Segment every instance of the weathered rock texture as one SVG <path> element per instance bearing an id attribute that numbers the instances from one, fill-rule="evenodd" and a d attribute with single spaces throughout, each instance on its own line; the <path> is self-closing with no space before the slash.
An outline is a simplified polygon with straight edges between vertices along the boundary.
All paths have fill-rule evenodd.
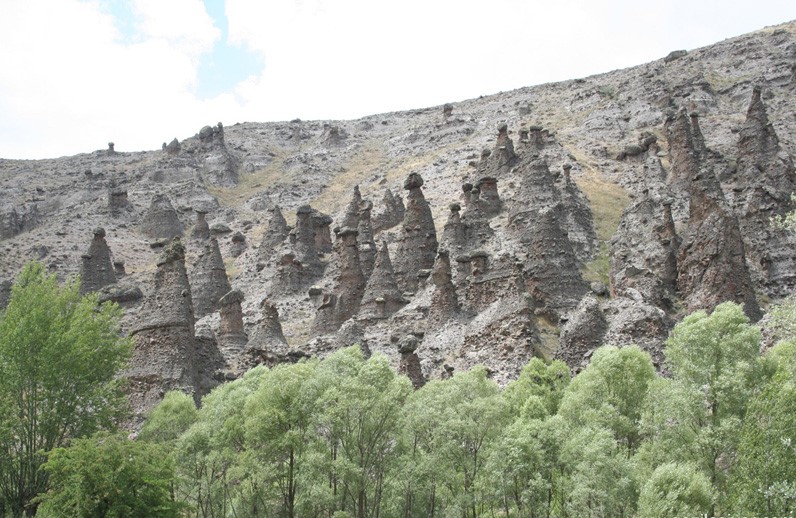
<path id="1" fill-rule="evenodd" d="M 325 295 L 318 307 L 318 312 L 312 330 L 317 334 L 329 333 L 336 330 L 347 320 L 357 313 L 365 291 L 366 281 L 360 264 L 356 229 L 345 227 L 338 232 L 336 251 L 336 262 L 339 266 L 339 273 L 332 294 Z"/>
<path id="2" fill-rule="evenodd" d="M 190 238 L 197 241 L 203 241 L 209 239 L 211 235 L 209 225 L 206 219 L 206 212 L 200 210 L 196 210 L 196 220 L 190 231 Z"/>
<path id="3" fill-rule="evenodd" d="M 91 243 L 87 252 L 81 256 L 80 285 L 80 293 L 83 294 L 96 291 L 108 285 L 116 283 L 116 276 L 111 259 L 110 250 L 105 239 L 105 230 L 100 227 L 93 230 L 93 238 Z"/>
<path id="4" fill-rule="evenodd" d="M 198 319 L 220 309 L 219 300 L 226 294 L 232 290 L 228 278 L 217 240 L 213 237 L 205 242 L 191 269 L 190 276 L 194 305 L 195 314 Z"/>
<path id="5" fill-rule="evenodd" d="M 689 181 L 689 216 L 687 229 L 678 253 L 678 287 L 690 312 L 699 309 L 711 310 L 722 301 L 733 301 L 742 304 L 747 314 L 754 319 L 760 318 L 760 311 L 745 260 L 745 251 L 737 218 L 730 212 L 718 181 L 709 163 L 701 161 L 700 142 L 695 142 L 690 126 L 683 123 L 686 119 L 682 110 L 673 124 L 667 125 L 667 133 L 671 141 L 670 148 L 679 149 L 677 159 L 673 156 L 672 167 L 672 178 Z"/>
<path id="6" fill-rule="evenodd" d="M 278 205 L 271 208 L 271 217 L 268 224 L 268 228 L 263 235 L 258 252 L 258 261 L 266 262 L 271 259 L 288 236 L 291 231 Z"/>
<path id="7" fill-rule="evenodd" d="M 134 342 L 134 349 L 129 368 L 123 374 L 129 382 L 128 394 L 139 418 L 156 405 L 168 390 L 180 390 L 193 396 L 195 392 L 197 375 L 196 346 L 194 339 L 194 317 L 190 286 L 184 265 L 185 251 L 180 241 L 175 241 L 167 246 L 158 260 L 151 291 L 146 297 L 140 313 L 138 323 L 131 332 Z"/>
<path id="8" fill-rule="evenodd" d="M 141 232 L 146 236 L 153 239 L 171 239 L 175 237 L 181 237 L 183 234 L 183 226 L 179 219 L 175 210 L 168 198 L 163 195 L 156 195 L 152 200 L 150 207 L 144 217 L 140 227 Z"/>
<path id="9" fill-rule="evenodd" d="M 771 223 L 771 219 L 788 213 L 796 207 L 791 197 L 796 191 L 796 172 L 790 156 L 781 149 L 778 137 L 768 118 L 765 105 L 761 97 L 761 87 L 757 86 L 753 91 L 745 122 L 741 128 L 738 149 L 737 168 L 728 190 L 734 195 L 732 200 L 744 240 L 747 263 L 754 285 L 770 296 L 781 297 L 792 293 L 796 285 L 796 239 L 791 232 L 775 228 Z"/>
<path id="10" fill-rule="evenodd" d="M 382 231 L 390 229 L 401 223 L 404 219 L 405 209 L 401 196 L 394 195 L 390 189 L 386 187 L 383 197 L 381 205 L 373 217 L 372 226 L 372 230 L 374 235 Z"/>
<path id="11" fill-rule="evenodd" d="M 383 319 L 388 317 L 404 306 L 407 301 L 403 298 L 402 293 L 396 282 L 387 244 L 386 242 L 382 242 L 374 266 L 373 271 L 368 279 L 360 306 L 360 318 L 367 319 Z"/>
<path id="12" fill-rule="evenodd" d="M 240 365 L 245 368 L 251 368 L 259 364 L 272 363 L 285 360 L 288 350 L 288 345 L 283 332 L 276 306 L 265 298 L 260 301 L 260 319 L 256 322 L 244 352 Z"/>
<path id="13" fill-rule="evenodd" d="M 404 183 L 404 189 L 408 190 L 406 209 L 394 263 L 396 280 L 402 290 L 412 292 L 417 289 L 417 274 L 419 270 L 432 268 L 434 263 L 438 245 L 433 217 L 429 206 L 422 193 L 423 179 L 418 173 L 411 173 Z"/>

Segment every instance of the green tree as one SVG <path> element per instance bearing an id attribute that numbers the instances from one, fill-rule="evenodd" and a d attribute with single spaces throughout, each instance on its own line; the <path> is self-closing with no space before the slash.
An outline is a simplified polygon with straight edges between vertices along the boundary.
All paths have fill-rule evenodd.
<path id="1" fill-rule="evenodd" d="M 345 511 L 358 518 L 380 515 L 385 490 L 392 467 L 398 455 L 401 410 L 412 389 L 408 378 L 396 375 L 383 355 L 375 355 L 364 362 L 360 347 L 352 346 L 330 355 L 318 368 L 318 381 L 324 388 L 317 403 L 321 410 L 316 421 L 319 441 L 315 465 L 324 469 L 326 475 L 322 480 L 326 490 L 327 501 L 332 503 L 332 510 Z M 325 494 L 316 483 L 313 499 Z M 316 508 L 312 514 L 320 514 Z"/>
<path id="2" fill-rule="evenodd" d="M 778 365 L 778 369 L 763 391 L 753 399 L 745 416 L 738 451 L 737 465 L 730 477 L 729 486 L 732 508 L 751 514 L 757 514 L 789 516 L 796 512 L 796 375 L 796 343 L 780 343 L 768 354 Z"/>
<path id="3" fill-rule="evenodd" d="M 149 414 L 139 435 L 139 440 L 162 443 L 175 441 L 197 420 L 197 409 L 192 397 L 180 391 L 169 391 L 164 398 Z"/>
<path id="4" fill-rule="evenodd" d="M 604 346 L 596 350 L 587 368 L 576 376 L 568 386 L 561 404 L 559 414 L 572 423 L 574 428 L 593 426 L 603 427 L 612 431 L 616 440 L 627 449 L 628 456 L 635 451 L 641 440 L 639 426 L 645 398 L 649 385 L 656 377 L 655 369 L 648 353 L 634 345 L 620 348 L 613 346 Z"/>
<path id="5" fill-rule="evenodd" d="M 713 499 L 711 483 L 702 471 L 688 464 L 667 463 L 657 467 L 649 479 L 643 486 L 639 497 L 638 512 L 640 516 L 702 516 L 709 512 Z"/>
<path id="6" fill-rule="evenodd" d="M 121 517 L 134 516 L 161 517 L 178 516 L 185 505 L 173 499 L 174 471 L 172 459 L 163 446 L 146 442 L 129 440 L 123 436 L 100 434 L 94 437 L 74 440 L 68 448 L 57 448 L 48 455 L 48 460 L 42 467 L 48 473 L 51 489 L 41 496 L 42 503 L 36 516 L 51 517 Z"/>
<path id="7" fill-rule="evenodd" d="M 503 392 L 503 396 L 514 415 L 520 415 L 529 399 L 533 397 L 534 401 L 527 410 L 531 411 L 538 406 L 537 402 L 541 404 L 546 415 L 555 415 L 557 411 L 565 390 L 571 380 L 569 368 L 564 362 L 556 360 L 548 364 L 538 358 L 533 358 L 522 370 L 517 380 L 510 382 Z"/>
<path id="8" fill-rule="evenodd" d="M 486 494 L 495 492 L 490 488 L 486 488 L 485 464 L 489 456 L 489 450 L 499 437 L 511 417 L 508 407 L 495 383 L 487 378 L 486 370 L 482 367 L 475 367 L 469 371 L 455 374 L 451 379 L 432 381 L 411 395 L 406 408 L 406 428 L 409 435 L 409 459 L 405 463 L 416 468 L 408 473 L 412 477 L 404 483 L 408 487 L 412 481 L 422 481 L 405 494 L 412 502 L 411 508 L 407 505 L 406 516 L 436 516 L 441 512 L 473 518 L 480 515 L 487 505 Z"/>
<path id="9" fill-rule="evenodd" d="M 0 317 L 0 494 L 14 516 L 33 511 L 32 499 L 47 488 L 47 472 L 38 469 L 46 461 L 45 452 L 64 445 L 69 439 L 87 436 L 100 429 L 112 427 L 125 401 L 113 376 L 125 365 L 131 351 L 131 342 L 121 336 L 119 325 L 121 310 L 113 304 L 98 305 L 96 295 L 80 296 L 76 279 L 59 288 L 55 276 L 47 275 L 41 263 L 31 263 L 24 268 L 13 289 L 9 304 Z"/>
<path id="10" fill-rule="evenodd" d="M 725 479 L 732 468 L 742 422 L 748 404 L 764 377 L 765 362 L 759 360 L 760 330 L 750 324 L 739 305 L 727 302 L 717 306 L 710 316 L 701 310 L 688 316 L 673 329 L 665 349 L 667 365 L 673 375 L 671 380 L 656 380 L 648 394 L 642 424 L 647 437 L 641 456 L 649 474 L 660 465 L 670 462 L 688 463 L 702 470 L 708 476 L 721 505 L 726 494 Z"/>
<path id="11" fill-rule="evenodd" d="M 254 514 L 264 514 L 293 518 L 300 507 L 302 498 L 307 496 L 304 490 L 304 471 L 314 436 L 314 419 L 319 411 L 317 383 L 314 383 L 318 360 L 277 366 L 264 375 L 258 388 L 248 399 L 244 407 L 246 449 L 241 459 L 248 467 L 247 473 L 251 489 L 248 508 Z"/>
<path id="12" fill-rule="evenodd" d="M 220 386 L 204 397 L 196 421 L 176 440 L 174 456 L 179 484 L 179 497 L 195 507 L 198 517 L 237 515 L 241 504 L 240 494 L 248 489 L 239 483 L 245 476 L 239 457 L 245 446 L 244 408 L 249 397 L 259 386 L 268 369 L 263 366 L 259 366 L 246 373 L 243 377 Z"/>

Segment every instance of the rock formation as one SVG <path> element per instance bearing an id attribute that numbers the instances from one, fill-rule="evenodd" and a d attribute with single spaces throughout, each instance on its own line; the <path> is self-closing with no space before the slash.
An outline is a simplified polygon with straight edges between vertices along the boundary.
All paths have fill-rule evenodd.
<path id="1" fill-rule="evenodd" d="M 116 283 L 116 276 L 110 254 L 110 250 L 105 240 L 105 230 L 100 227 L 93 230 L 93 239 L 87 252 L 81 256 L 82 261 L 80 271 L 80 293 L 85 294 L 91 292 L 97 291 L 105 286 Z"/>
<path id="2" fill-rule="evenodd" d="M 394 227 L 402 222 L 405 214 L 405 208 L 402 200 L 400 196 L 393 195 L 392 191 L 386 187 L 379 212 L 375 213 L 372 219 L 372 231 L 374 235 Z"/>
<path id="3" fill-rule="evenodd" d="M 127 190 L 122 188 L 113 188 L 108 191 L 108 207 L 109 211 L 112 215 L 117 216 L 130 209 L 130 205 Z"/>
<path id="4" fill-rule="evenodd" d="M 646 190 L 641 198 L 636 201 L 623 212 L 619 225 L 610 243 L 610 265 L 611 289 L 614 295 L 625 295 L 626 290 L 631 288 L 638 291 L 645 301 L 662 308 L 673 309 L 677 293 L 677 256 L 680 240 L 676 234 L 671 208 L 672 200 Z"/>
<path id="5" fill-rule="evenodd" d="M 693 141 L 694 132 L 682 109 L 674 122 L 667 127 L 671 150 L 677 150 L 672 162 L 672 177 L 681 183 L 688 182 L 689 206 L 689 216 L 687 228 L 678 253 L 678 288 L 689 311 L 700 309 L 712 310 L 718 304 L 725 301 L 733 301 L 743 305 L 746 313 L 755 320 L 761 316 L 745 261 L 745 250 L 737 218 L 730 212 L 718 181 L 709 163 L 701 161 L 699 144 Z"/>
<path id="6" fill-rule="evenodd" d="M 403 291 L 414 292 L 417 288 L 417 274 L 420 269 L 432 269 L 438 246 L 433 217 L 429 206 L 422 192 L 423 179 L 418 173 L 411 173 L 404 183 L 404 189 L 408 190 L 406 210 L 400 235 L 400 242 L 394 263 L 396 280 Z"/>
<path id="7" fill-rule="evenodd" d="M 271 210 L 271 217 L 268 224 L 268 227 L 264 233 L 259 247 L 257 256 L 258 262 L 264 263 L 270 260 L 288 236 L 290 232 L 290 230 L 279 206 L 275 205 Z"/>
<path id="8" fill-rule="evenodd" d="M 435 288 L 432 297 L 428 318 L 428 326 L 432 328 L 437 328 L 456 315 L 460 310 L 455 287 L 452 281 L 452 275 L 449 254 L 447 250 L 439 250 L 431 276 Z"/>
<path id="9" fill-rule="evenodd" d="M 358 233 L 357 239 L 358 241 L 360 261 L 363 273 L 367 280 L 373 271 L 376 254 L 376 245 L 373 236 L 371 224 L 371 213 L 373 205 L 370 201 L 365 200 L 361 203 L 359 212 Z"/>
<path id="10" fill-rule="evenodd" d="M 183 226 L 179 219 L 175 210 L 168 198 L 160 194 L 156 194 L 152 200 L 150 207 L 144 217 L 140 227 L 141 232 L 146 236 L 152 239 L 170 239 L 183 236 Z"/>
<path id="11" fill-rule="evenodd" d="M 180 390 L 193 396 L 195 392 L 197 371 L 194 335 L 194 317 L 190 287 L 184 265 L 185 251 L 178 239 L 166 246 L 158 261 L 151 292 L 146 297 L 139 315 L 138 323 L 131 332 L 134 343 L 134 349 L 129 368 L 122 374 L 129 381 L 128 392 L 134 410 L 139 419 L 155 406 L 168 390 Z"/>
<path id="12" fill-rule="evenodd" d="M 603 338 L 608 326 L 597 299 L 590 295 L 586 295 L 580 302 L 577 307 L 567 314 L 566 319 L 561 325 L 560 343 L 554 357 L 567 363 L 573 373 L 577 373 L 587 365 L 592 353 L 603 344 Z"/>
<path id="13" fill-rule="evenodd" d="M 261 316 L 255 325 L 245 349 L 241 362 L 241 368 L 249 369 L 260 364 L 269 363 L 269 357 L 274 361 L 285 360 L 288 348 L 286 339 L 283 332 L 276 306 L 264 297 L 260 303 Z"/>
<path id="14" fill-rule="evenodd" d="M 455 202 L 449 205 L 450 212 L 447 220 L 443 228 L 440 246 L 444 247 L 448 250 L 453 252 L 457 256 L 463 253 L 467 244 L 464 226 L 460 217 L 461 205 Z"/>
<path id="15" fill-rule="evenodd" d="M 203 172 L 210 184 L 227 187 L 236 185 L 239 180 L 238 170 L 239 160 L 230 150 L 226 144 L 223 125 L 220 121 L 215 127 L 203 126 L 198 135 L 201 150 L 204 156 L 202 167 Z"/>
<path id="16" fill-rule="evenodd" d="M 244 331 L 243 315 L 241 305 L 244 299 L 243 293 L 239 290 L 232 290 L 219 299 L 220 313 L 220 323 L 218 333 L 218 345 L 227 364 L 232 371 L 239 374 L 247 370 L 242 365 L 242 355 L 248 341 L 248 337 Z"/>
<path id="17" fill-rule="evenodd" d="M 791 232 L 775 228 L 771 223 L 772 218 L 786 214 L 796 207 L 791 197 L 796 191 L 796 173 L 791 157 L 782 151 L 777 134 L 768 119 L 765 105 L 761 97 L 761 89 L 758 85 L 753 91 L 745 122 L 740 131 L 738 146 L 737 170 L 732 179 L 729 191 L 734 194 L 733 207 L 738 219 L 744 239 L 747 262 L 754 284 L 762 291 L 771 296 L 779 297 L 791 294 L 796 286 L 796 240 Z"/>
<path id="18" fill-rule="evenodd" d="M 426 380 L 423 374 L 419 358 L 415 351 L 416 351 L 419 345 L 419 340 L 414 335 L 406 335 L 398 342 L 398 351 L 401 356 L 400 362 L 398 370 L 399 374 L 406 375 L 411 381 L 414 388 L 418 389 L 425 385 Z"/>
<path id="19" fill-rule="evenodd" d="M 391 262 L 387 243 L 383 241 L 376 257 L 373 271 L 368 279 L 361 303 L 359 317 L 363 319 L 383 319 L 388 317 L 405 305 L 407 301 L 403 297 L 395 279 L 393 268 Z"/>
<path id="20" fill-rule="evenodd" d="M 196 214 L 196 221 L 190 231 L 190 239 L 197 241 L 204 241 L 210 238 L 211 235 L 209 225 L 206 219 L 206 212 L 202 210 L 195 210 Z"/>
<path id="21" fill-rule="evenodd" d="M 316 233 L 313 218 L 314 210 L 308 205 L 302 205 L 297 210 L 294 247 L 296 258 L 300 261 L 303 267 L 304 274 L 311 278 L 318 276 L 322 271 L 322 267 L 318 255 L 318 250 L 316 242 Z"/>
<path id="22" fill-rule="evenodd" d="M 330 216 L 315 209 L 313 209 L 311 218 L 314 232 L 316 249 L 318 253 L 326 254 L 331 252 L 333 247 L 332 243 L 330 227 L 333 221 L 333 220 Z"/>
<path id="23" fill-rule="evenodd" d="M 318 335 L 332 332 L 338 329 L 341 324 L 356 314 L 363 297 L 366 285 L 366 281 L 361 269 L 357 239 L 357 230 L 345 227 L 339 230 L 337 237 L 338 241 L 335 252 L 337 256 L 335 261 L 339 266 L 339 272 L 332 295 L 326 293 L 318 307 L 318 311 L 313 326 L 313 332 Z"/>
<path id="24" fill-rule="evenodd" d="M 195 315 L 197 319 L 214 312 L 220 309 L 219 299 L 232 290 L 228 278 L 217 240 L 213 237 L 207 240 L 203 245 L 202 250 L 195 260 L 190 273 L 190 281 L 192 290 Z"/>

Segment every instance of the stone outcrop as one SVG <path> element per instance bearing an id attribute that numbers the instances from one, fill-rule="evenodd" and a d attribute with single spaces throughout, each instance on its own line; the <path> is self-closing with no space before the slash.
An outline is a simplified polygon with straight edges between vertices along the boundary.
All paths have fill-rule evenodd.
<path id="1" fill-rule="evenodd" d="M 148 210 L 144 216 L 140 228 L 141 232 L 146 236 L 152 239 L 170 239 L 183 236 L 183 226 L 178 217 L 176 211 L 167 197 L 163 195 L 159 194 L 154 197 Z"/>
<path id="2" fill-rule="evenodd" d="M 189 237 L 193 240 L 198 241 L 204 241 L 210 238 L 211 235 L 209 225 L 206 219 L 206 212 L 202 210 L 195 210 L 196 214 L 196 220 L 190 231 Z"/>
<path id="3" fill-rule="evenodd" d="M 403 297 L 395 279 L 387 243 L 383 241 L 376 257 L 373 271 L 368 279 L 361 303 L 359 317 L 363 319 L 385 319 L 403 307 L 407 302 Z"/>
<path id="4" fill-rule="evenodd" d="M 464 253 L 467 244 L 464 226 L 462 222 L 460 212 L 462 206 L 458 203 L 454 202 L 449 205 L 450 212 L 447 220 L 443 228 L 440 245 L 450 251 L 456 256 Z"/>
<path id="5" fill-rule="evenodd" d="M 688 183 L 689 209 L 688 224 L 678 254 L 678 288 L 689 312 L 700 309 L 711 310 L 721 302 L 732 301 L 742 304 L 747 315 L 756 321 L 760 316 L 760 310 L 756 300 L 745 258 L 745 249 L 737 219 L 729 210 L 719 183 L 709 162 L 701 160 L 700 140 L 694 141 L 694 129 L 682 109 L 674 121 L 667 129 L 673 156 L 671 177 L 676 180 L 673 185 Z"/>
<path id="6" fill-rule="evenodd" d="M 455 287 L 452 281 L 452 274 L 449 254 L 447 250 L 439 250 L 431 276 L 435 288 L 432 297 L 428 318 L 428 326 L 432 328 L 439 327 L 452 318 L 459 312 L 460 308 Z"/>
<path id="7" fill-rule="evenodd" d="M 313 209 L 312 216 L 311 218 L 314 232 L 316 249 L 318 253 L 326 254 L 331 252 L 333 247 L 332 245 L 331 232 L 330 227 L 334 220 L 330 216 L 315 209 Z"/>
<path id="8" fill-rule="evenodd" d="M 197 319 L 214 312 L 220 309 L 219 300 L 226 294 L 232 290 L 228 278 L 217 240 L 213 236 L 204 243 L 202 250 L 195 260 L 190 273 L 190 278 L 195 314 Z"/>
<path id="9" fill-rule="evenodd" d="M 118 216 L 125 212 L 130 210 L 131 206 L 128 197 L 128 193 L 126 189 L 120 188 L 113 188 L 108 191 L 108 208 L 110 213 L 115 216 Z"/>
<path id="10" fill-rule="evenodd" d="M 234 258 L 238 257 L 244 253 L 247 247 L 246 237 L 243 233 L 238 231 L 233 234 L 230 239 L 229 255 Z"/>
<path id="11" fill-rule="evenodd" d="M 761 97 L 761 87 L 754 88 L 745 123 L 741 128 L 738 146 L 737 168 L 727 189 L 733 196 L 731 201 L 743 235 L 747 262 L 753 282 L 758 289 L 770 296 L 779 297 L 791 294 L 796 288 L 796 239 L 791 232 L 774 227 L 771 223 L 772 218 L 782 216 L 796 208 L 791 196 L 796 190 L 796 172 L 790 156 L 781 149 L 778 137 L 768 118 L 765 105 Z"/>
<path id="12" fill-rule="evenodd" d="M 212 185 L 227 187 L 237 185 L 239 178 L 238 172 L 239 160 L 230 150 L 226 144 L 223 125 L 220 121 L 216 126 L 203 126 L 198 135 L 201 150 L 203 154 L 202 170 L 205 177 Z"/>
<path id="13" fill-rule="evenodd" d="M 240 374 L 246 370 L 242 365 L 242 355 L 248 341 L 248 337 L 244 330 L 243 316 L 241 304 L 245 298 L 241 290 L 232 290 L 219 299 L 220 312 L 220 323 L 217 336 L 218 346 L 231 371 Z"/>
<path id="14" fill-rule="evenodd" d="M 360 190 L 358 185 L 355 185 L 353 189 L 352 197 L 345 210 L 343 217 L 338 226 L 340 228 L 358 228 L 359 222 L 359 215 L 362 203 L 363 202 Z"/>
<path id="15" fill-rule="evenodd" d="M 343 145 L 348 137 L 348 135 L 345 130 L 335 125 L 331 125 L 324 122 L 322 134 L 320 138 L 321 143 L 330 147 L 334 147 Z"/>
<path id="16" fill-rule="evenodd" d="M 401 197 L 393 194 L 389 188 L 386 187 L 379 211 L 375 213 L 372 219 L 372 231 L 374 235 L 394 227 L 402 222 L 405 214 L 405 208 Z"/>
<path id="17" fill-rule="evenodd" d="M 260 364 L 269 364 L 280 359 L 284 359 L 288 351 L 288 345 L 283 332 L 276 306 L 265 297 L 259 305 L 261 311 L 260 318 L 255 324 L 241 361 L 242 368 L 249 369 Z"/>
<path id="18" fill-rule="evenodd" d="M 562 169 L 563 173 L 560 178 L 559 186 L 560 198 L 566 214 L 566 222 L 567 236 L 578 259 L 583 263 L 590 261 L 596 254 L 599 247 L 593 219 L 589 201 L 583 192 L 571 178 L 570 172 L 573 167 L 569 164 L 565 164 Z"/>
<path id="19" fill-rule="evenodd" d="M 418 283 L 417 274 L 419 270 L 432 268 L 434 263 L 438 245 L 433 217 L 429 206 L 422 192 L 423 179 L 418 173 L 411 173 L 404 183 L 404 189 L 408 190 L 406 209 L 402 227 L 399 237 L 400 241 L 394 262 L 395 276 L 399 286 L 404 291 L 413 292 L 417 289 Z"/>
<path id="20" fill-rule="evenodd" d="M 608 325 L 599 303 L 595 297 L 587 295 L 580 302 L 577 307 L 568 313 L 562 323 L 559 346 L 555 353 L 554 358 L 565 362 L 574 374 L 586 367 L 593 352 L 603 344 L 603 337 L 607 330 Z"/>
<path id="21" fill-rule="evenodd" d="M 262 263 L 268 262 L 278 251 L 282 244 L 287 238 L 290 232 L 290 228 L 281 211 L 280 207 L 277 205 L 271 209 L 271 216 L 266 230 L 263 235 L 258 251 L 257 260 Z"/>
<path id="22" fill-rule="evenodd" d="M 680 240 L 676 233 L 671 209 L 672 199 L 645 190 L 641 198 L 636 201 L 623 212 L 618 228 L 610 242 L 610 268 L 611 290 L 614 295 L 625 295 L 628 289 L 634 289 L 649 303 L 669 310 L 673 309 L 677 294 L 677 256 Z"/>
<path id="23" fill-rule="evenodd" d="M 314 278 L 322 273 L 322 266 L 318 256 L 318 252 L 315 226 L 313 222 L 313 218 L 314 210 L 308 205 L 302 205 L 297 210 L 295 233 L 295 241 L 293 244 L 296 258 L 301 262 L 305 274 Z"/>
<path id="24" fill-rule="evenodd" d="M 399 364 L 398 373 L 405 375 L 410 379 L 414 388 L 418 389 L 425 385 L 426 380 L 423 374 L 421 364 L 418 356 L 415 352 L 419 346 L 419 342 L 418 338 L 412 335 L 406 335 L 398 342 L 398 351 L 401 355 Z"/>
<path id="25" fill-rule="evenodd" d="M 313 326 L 313 333 L 318 334 L 325 334 L 337 330 L 341 324 L 356 314 L 363 297 L 366 285 L 366 281 L 361 269 L 357 239 L 357 230 L 346 227 L 340 230 L 337 236 L 336 253 L 335 261 L 339 266 L 338 276 L 332 294 L 324 294 L 321 301 L 317 306 L 318 311 Z"/>
<path id="26" fill-rule="evenodd" d="M 366 279 L 370 276 L 373 270 L 377 251 L 375 242 L 373 236 L 371 222 L 371 213 L 373 205 L 370 201 L 364 200 L 360 204 L 357 241 L 358 241 L 360 261 L 363 273 Z"/>
<path id="27" fill-rule="evenodd" d="M 190 286 L 184 265 L 185 251 L 178 239 L 167 245 L 157 262 L 157 268 L 151 290 L 146 297 L 138 317 L 138 323 L 131 332 L 134 343 L 134 349 L 129 368 L 122 374 L 129 381 L 128 393 L 134 410 L 139 419 L 155 406 L 168 390 L 180 390 L 191 395 L 195 394 L 197 374 L 196 347 L 194 340 L 194 318 Z"/>
<path id="28" fill-rule="evenodd" d="M 558 203 L 538 210 L 529 210 L 515 209 L 510 217 L 508 229 L 523 246 L 526 251 L 526 257 L 524 261 L 524 276 L 527 289 L 532 296 L 537 307 L 537 311 L 541 311 L 554 321 L 575 306 L 589 288 L 574 265 L 578 264 L 575 253 L 564 229 L 565 215 L 562 205 Z"/>
<path id="29" fill-rule="evenodd" d="M 80 293 L 84 294 L 97 291 L 106 286 L 116 283 L 116 276 L 111 258 L 110 250 L 105 239 L 106 234 L 104 229 L 100 227 L 95 229 L 94 228 L 92 241 L 87 252 L 81 256 L 80 281 Z"/>
<path id="30" fill-rule="evenodd" d="M 38 206 L 36 203 L 25 203 L 16 205 L 10 204 L 4 204 L 0 205 L 0 239 L 8 239 L 30 230 L 38 226 L 40 218 Z"/>
<path id="31" fill-rule="evenodd" d="M 162 146 L 162 150 L 168 155 L 173 156 L 178 154 L 181 150 L 181 145 L 178 139 L 175 137 L 172 141 L 167 144 L 164 142 Z"/>

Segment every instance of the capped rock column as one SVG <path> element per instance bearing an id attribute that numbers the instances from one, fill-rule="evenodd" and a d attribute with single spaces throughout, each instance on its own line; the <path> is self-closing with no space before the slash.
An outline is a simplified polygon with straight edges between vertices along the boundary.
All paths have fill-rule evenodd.
<path id="1" fill-rule="evenodd" d="M 195 394 L 197 374 L 196 346 L 194 336 L 194 318 L 190 286 L 184 265 L 185 249 L 179 241 L 175 240 L 165 248 L 158 260 L 152 290 L 145 299 L 137 323 L 131 333 L 134 343 L 134 349 L 129 369 L 122 374 L 129 380 L 129 396 L 134 410 L 139 419 L 155 406 L 168 390 L 180 390 L 191 395 Z"/>
<path id="2" fill-rule="evenodd" d="M 404 184 L 404 189 L 408 190 L 406 211 L 400 236 L 400 241 L 394 263 L 396 280 L 403 291 L 413 292 L 417 289 L 418 281 L 417 276 L 419 269 L 432 269 L 434 262 L 438 245 L 432 213 L 422 191 L 423 179 L 418 173 L 411 173 Z"/>

